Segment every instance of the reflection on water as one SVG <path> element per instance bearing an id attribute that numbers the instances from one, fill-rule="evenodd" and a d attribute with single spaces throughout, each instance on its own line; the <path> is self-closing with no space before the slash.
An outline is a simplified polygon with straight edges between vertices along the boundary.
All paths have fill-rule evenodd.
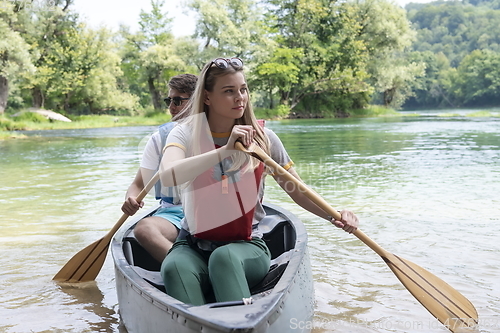
<path id="1" fill-rule="evenodd" d="M 119 320 L 116 314 L 115 309 L 107 307 L 103 302 L 105 297 L 95 282 L 87 282 L 89 283 L 77 284 L 60 284 L 61 291 L 65 292 L 70 297 L 70 301 L 65 304 L 66 306 L 74 304 L 83 306 L 86 311 L 91 314 L 95 314 L 97 320 L 88 323 L 90 331 L 95 332 L 112 332 L 113 327 L 117 327 Z"/>
<path id="2" fill-rule="evenodd" d="M 366 119 L 298 120 L 267 123 L 282 139 L 303 179 L 335 207 L 352 209 L 360 216 L 362 230 L 388 251 L 416 263 L 447 282 L 471 300 L 479 312 L 481 332 L 500 332 L 499 232 L 500 154 L 500 121 L 496 118 L 437 117 L 433 114 L 419 117 Z M 0 332 L 12 333 L 37 332 L 125 332 L 120 325 L 111 258 L 107 259 L 97 281 L 83 286 L 58 285 L 50 279 L 73 254 L 105 235 L 121 215 L 120 208 L 125 192 L 138 167 L 139 143 L 154 127 L 123 128 L 37 132 L 33 138 L 0 142 L 0 250 L 2 254 L 0 261 Z M 271 180 L 267 179 L 266 200 L 288 208 L 303 220 L 309 232 L 309 245 L 315 283 L 316 311 L 313 323 L 304 323 L 318 332 L 447 332 L 404 288 L 380 257 L 361 242 L 297 207 Z"/>

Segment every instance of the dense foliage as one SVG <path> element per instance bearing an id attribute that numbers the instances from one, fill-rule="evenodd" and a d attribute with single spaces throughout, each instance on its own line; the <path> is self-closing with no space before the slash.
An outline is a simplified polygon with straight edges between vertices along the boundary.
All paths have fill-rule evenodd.
<path id="1" fill-rule="evenodd" d="M 407 4 L 408 17 L 417 33 L 417 39 L 413 44 L 411 57 L 414 61 L 426 63 L 426 75 L 416 81 L 413 87 L 415 96 L 407 101 L 406 106 L 417 107 L 452 107 L 475 106 L 500 106 L 500 65 L 500 31 L 497 27 L 500 23 L 500 0 L 494 0 L 490 1 L 469 0 L 465 1 L 438 1 L 427 4 Z"/>
<path id="2" fill-rule="evenodd" d="M 488 1 L 473 0 L 409 4 L 404 10 L 388 0 L 188 0 L 187 7 L 197 14 L 196 31 L 192 37 L 175 37 L 171 32 L 171 14 L 164 8 L 165 0 L 151 0 L 152 10 L 138 14 L 139 29 L 135 32 L 123 25 L 118 32 L 89 28 L 72 9 L 72 0 L 0 0 L 0 115 L 6 109 L 15 110 L 32 106 L 56 110 L 68 114 L 142 114 L 163 109 L 162 98 L 168 93 L 167 82 L 171 76 L 185 72 L 197 73 L 205 61 L 220 56 L 238 56 L 245 61 L 255 106 L 274 109 L 284 115 L 289 113 L 316 117 L 349 115 L 349 110 L 366 108 L 370 103 L 396 108 L 401 106 L 420 107 L 491 105 L 500 105 L 500 33 L 496 28 L 500 20 L 500 0 Z"/>

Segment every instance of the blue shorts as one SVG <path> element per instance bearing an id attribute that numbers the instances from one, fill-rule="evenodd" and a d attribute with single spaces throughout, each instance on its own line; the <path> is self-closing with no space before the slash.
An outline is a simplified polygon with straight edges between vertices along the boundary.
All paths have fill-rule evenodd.
<path id="1" fill-rule="evenodd" d="M 159 208 L 152 216 L 160 217 L 169 221 L 180 230 L 181 228 L 181 221 L 184 217 L 184 214 L 182 206 L 178 205 L 180 206 L 174 206 L 163 208 Z"/>

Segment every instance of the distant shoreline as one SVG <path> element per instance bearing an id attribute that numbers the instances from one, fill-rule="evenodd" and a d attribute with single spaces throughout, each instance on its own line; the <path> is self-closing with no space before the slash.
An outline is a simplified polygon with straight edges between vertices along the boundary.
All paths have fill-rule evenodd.
<path id="1" fill-rule="evenodd" d="M 16 132 L 19 131 L 48 130 L 61 129 L 78 129 L 120 127 L 135 126 L 158 126 L 169 121 L 172 117 L 164 112 L 147 116 L 124 116 L 102 115 L 88 115 L 73 117 L 72 122 L 52 121 L 43 118 L 16 121 L 6 115 L 0 116 L 0 140 L 24 138 L 28 136 Z M 402 113 L 389 109 L 377 108 L 370 110 L 355 110 L 346 116 L 355 118 L 360 117 L 375 117 L 420 116 L 419 112 L 409 113 Z M 452 110 L 443 110 L 443 112 L 435 115 L 441 117 L 500 117 L 500 112 L 483 111 L 479 110 L 464 114 L 455 112 Z M 295 114 L 285 118 L 268 117 L 263 114 L 258 113 L 256 118 L 268 120 L 322 119 L 333 117 L 305 113 Z M 339 118 L 347 118 L 345 117 L 336 117 Z"/>

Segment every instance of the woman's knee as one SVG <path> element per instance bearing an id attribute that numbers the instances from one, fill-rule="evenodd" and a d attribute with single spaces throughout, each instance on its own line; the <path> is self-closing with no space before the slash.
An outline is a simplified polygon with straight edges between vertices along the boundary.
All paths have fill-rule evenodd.
<path id="1" fill-rule="evenodd" d="M 176 256 L 167 256 L 162 263 L 160 272 L 162 277 L 164 281 L 172 281 L 180 278 L 183 274 L 182 270 L 183 266 Z"/>
<path id="2" fill-rule="evenodd" d="M 162 276 L 168 276 L 173 275 L 176 277 L 187 277 L 207 273 L 206 264 L 202 258 L 183 241 L 178 241 L 173 246 L 171 251 L 162 262 L 161 269 Z"/>
<path id="3" fill-rule="evenodd" d="M 222 246 L 213 251 L 210 257 L 209 262 L 209 271 L 215 269 L 219 271 L 223 271 L 227 269 L 234 269 L 238 267 L 238 266 L 242 266 L 242 260 L 236 255 L 231 251 L 229 246 Z"/>

